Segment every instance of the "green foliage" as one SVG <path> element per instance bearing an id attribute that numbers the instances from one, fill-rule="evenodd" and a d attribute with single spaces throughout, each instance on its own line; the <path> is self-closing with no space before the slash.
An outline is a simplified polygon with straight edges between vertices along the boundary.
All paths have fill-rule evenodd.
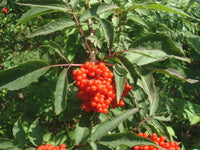
<path id="1" fill-rule="evenodd" d="M 0 12 L 0 91 L 0 112 L 0 149 L 22 149 L 31 150 L 43 143 L 58 145 L 65 142 L 68 149 L 100 150 L 105 149 L 127 150 L 136 145 L 157 145 L 148 139 L 137 136 L 134 132 L 146 132 L 150 134 L 154 132 L 160 136 L 165 135 L 168 140 L 175 140 L 180 142 L 183 149 L 198 149 L 200 136 L 199 124 L 200 120 L 199 102 L 200 98 L 199 68 L 200 62 L 199 57 L 200 33 L 199 12 L 200 6 L 198 1 L 189 0 L 185 1 L 138 1 L 119 0 L 115 1 L 107 0 L 103 1 L 91 0 L 56 0 L 52 1 L 46 0 L 28 0 L 6 1 L 2 0 L 0 4 L 0 8 L 8 7 L 8 14 Z M 126 105 L 121 108 L 110 108 L 107 114 L 91 112 L 83 112 L 81 105 L 82 101 L 77 96 L 78 91 L 73 80 L 72 71 L 86 61 L 105 62 L 113 72 L 116 86 L 116 97 L 118 104 L 124 90 L 125 83 L 129 83 L 133 89 L 124 99 Z"/>

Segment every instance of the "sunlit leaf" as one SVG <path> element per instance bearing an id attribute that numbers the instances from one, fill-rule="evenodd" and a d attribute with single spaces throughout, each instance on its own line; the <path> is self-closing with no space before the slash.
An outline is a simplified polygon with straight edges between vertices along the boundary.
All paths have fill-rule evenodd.
<path id="1" fill-rule="evenodd" d="M 62 18 L 63 19 L 58 19 L 53 22 L 50 23 L 44 26 L 33 32 L 28 35 L 28 37 L 32 37 L 40 35 L 44 35 L 52 33 L 56 31 L 58 31 L 71 26 L 75 25 L 75 22 L 70 19 Z"/>
<path id="2" fill-rule="evenodd" d="M 68 11 L 69 11 L 69 9 L 66 4 L 67 3 L 65 3 L 61 0 L 33 0 L 35 1 L 31 0 L 17 0 L 17 3 L 21 5 L 34 7 L 38 7 L 47 8 L 55 10 Z"/>
<path id="3" fill-rule="evenodd" d="M 60 74 L 57 82 L 55 94 L 55 102 L 54 100 L 55 111 L 57 115 L 59 114 L 66 108 L 67 102 L 66 94 L 67 90 L 66 91 L 67 86 L 66 71 L 68 69 L 63 69 L 63 70 Z"/>
<path id="4" fill-rule="evenodd" d="M 35 17 L 50 13 L 55 12 L 56 11 L 48 8 L 46 8 L 32 7 L 32 8 L 27 11 L 27 12 L 23 14 L 21 18 L 19 20 L 17 24 L 18 24 L 18 25 L 23 23 Z"/>
<path id="5" fill-rule="evenodd" d="M 20 121 L 21 120 L 17 120 L 14 125 L 13 130 L 13 134 L 15 138 L 19 143 L 24 144 L 26 141 L 26 135 L 23 127 Z"/>
<path id="6" fill-rule="evenodd" d="M 121 96 L 124 90 L 125 80 L 127 73 L 127 71 L 122 67 L 118 64 L 117 64 L 113 67 L 114 71 L 113 70 L 114 75 L 116 84 L 116 95 L 117 103 L 119 103 L 119 101 L 121 98 Z"/>
<path id="7" fill-rule="evenodd" d="M 43 138 L 42 131 L 39 125 L 39 121 L 37 118 L 31 125 L 28 131 L 29 132 L 28 137 L 30 141 L 33 145 L 38 146 L 42 143 Z"/>
<path id="8" fill-rule="evenodd" d="M 102 137 L 99 143 L 105 145 L 109 145 L 115 147 L 122 145 L 124 145 L 130 147 L 140 145 L 151 145 L 156 147 L 160 147 L 158 145 L 151 140 L 137 135 L 137 134 L 130 132 L 126 132 L 128 133 L 119 133 L 103 136 L 105 137 Z"/>
<path id="9" fill-rule="evenodd" d="M 6 88 L 10 90 L 17 90 L 25 87 L 29 85 L 30 83 L 35 82 L 36 82 L 38 78 L 47 72 L 49 68 L 42 68 L 48 65 L 45 62 L 41 61 L 30 61 L 19 65 L 15 67 L 10 68 L 6 70 L 0 71 L 0 90 L 4 88 Z"/>
<path id="10" fill-rule="evenodd" d="M 119 124 L 120 123 L 124 121 L 125 120 L 139 111 L 139 109 L 137 108 L 133 108 L 135 109 L 130 109 L 125 111 L 125 112 L 118 116 L 114 117 L 111 119 L 109 119 L 102 123 L 98 125 L 94 131 L 91 135 L 90 139 L 92 140 L 90 141 L 95 141 L 99 139 L 105 135 L 107 134 L 107 132 L 111 131 L 116 128 Z"/>

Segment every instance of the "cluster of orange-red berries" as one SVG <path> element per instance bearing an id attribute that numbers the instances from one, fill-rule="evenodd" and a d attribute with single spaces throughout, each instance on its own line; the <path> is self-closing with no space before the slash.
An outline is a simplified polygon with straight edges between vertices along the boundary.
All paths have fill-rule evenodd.
<path id="1" fill-rule="evenodd" d="M 45 144 L 47 145 L 41 145 L 36 149 L 39 150 L 66 150 L 66 145 L 65 144 L 61 144 L 59 148 L 59 146 L 54 146 L 50 144 Z"/>
<path id="2" fill-rule="evenodd" d="M 130 85 L 126 84 L 122 95 L 118 105 L 116 98 L 116 87 L 113 74 L 105 64 L 105 63 L 101 62 L 97 64 L 93 62 L 85 62 L 81 67 L 81 68 L 77 70 L 73 70 L 73 76 L 79 91 L 78 93 L 78 97 L 83 100 L 83 104 L 81 105 L 82 109 L 83 109 L 88 112 L 92 111 L 97 112 L 108 113 L 108 110 L 111 105 L 114 108 L 125 105 L 125 104 L 122 97 L 127 96 L 128 92 L 133 88 Z"/>
<path id="3" fill-rule="evenodd" d="M 164 136 L 158 137 L 156 133 L 154 133 L 149 137 L 150 136 L 146 133 L 139 132 L 138 135 L 143 137 L 148 138 L 155 142 L 156 143 L 165 150 L 180 150 L 179 143 L 177 142 L 169 141 L 171 142 L 166 142 L 166 137 Z M 148 145 L 144 145 L 142 146 L 133 146 L 133 150 L 160 150 L 160 149 L 153 146 Z"/>

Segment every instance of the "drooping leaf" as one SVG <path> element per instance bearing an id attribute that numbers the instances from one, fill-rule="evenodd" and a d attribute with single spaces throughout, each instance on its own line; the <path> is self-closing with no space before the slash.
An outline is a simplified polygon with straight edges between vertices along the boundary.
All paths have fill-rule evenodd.
<path id="1" fill-rule="evenodd" d="M 117 103 L 119 103 L 119 101 L 121 98 L 122 94 L 124 90 L 125 80 L 127 73 L 126 69 L 125 69 L 118 64 L 116 64 L 116 66 L 115 64 L 113 68 L 114 70 L 113 72 L 114 74 L 116 86 L 116 95 Z"/>
<path id="2" fill-rule="evenodd" d="M 55 102 L 54 100 L 55 111 L 57 115 L 61 113 L 66 107 L 67 103 L 66 95 L 67 89 L 66 91 L 67 86 L 66 71 L 68 69 L 63 69 L 63 70 L 60 74 L 57 82 L 55 94 Z"/>
<path id="3" fill-rule="evenodd" d="M 17 148 L 17 146 L 15 142 L 9 139 L 4 138 L 0 138 L 0 149 L 5 150 L 3 149 L 14 148 L 12 149 Z M 19 150 L 19 149 L 18 148 L 18 150 Z"/>
<path id="4" fill-rule="evenodd" d="M 131 75 L 135 82 L 136 82 L 139 77 L 138 72 L 137 74 L 136 67 L 135 68 L 134 63 L 131 63 L 126 57 L 122 55 L 118 55 L 118 57 L 123 65 L 126 69 L 127 71 L 128 69 L 128 71 Z"/>
<path id="5" fill-rule="evenodd" d="M 112 4 L 102 4 L 97 6 L 96 6 L 90 9 L 85 11 L 81 16 L 80 18 L 80 22 L 83 22 L 89 19 L 90 18 L 95 17 L 102 13 L 113 10 L 114 9 L 118 9 L 118 7 Z"/>
<path id="6" fill-rule="evenodd" d="M 29 85 L 30 83 L 35 82 L 36 82 L 38 78 L 47 72 L 49 68 L 42 68 L 48 65 L 45 62 L 41 61 L 30 61 L 25 63 L 24 63 L 6 70 L 0 71 L 0 90 L 3 90 L 1 89 L 6 88 L 10 90 L 17 90 L 25 87 Z"/>
<path id="7" fill-rule="evenodd" d="M 17 120 L 14 125 L 13 130 L 13 134 L 15 138 L 19 143 L 23 145 L 26 141 L 26 135 L 23 127 L 20 121 L 21 120 Z"/>
<path id="8" fill-rule="evenodd" d="M 109 150 L 111 149 L 106 146 L 108 145 L 105 146 L 98 143 L 90 142 L 90 147 L 91 145 L 92 150 Z"/>
<path id="9" fill-rule="evenodd" d="M 85 119 L 88 119 L 84 116 L 83 115 L 78 123 L 77 123 L 75 131 L 75 140 L 76 144 L 80 144 L 82 142 L 89 136 L 90 132 L 90 130 L 87 125 L 87 120 Z"/>
<path id="10" fill-rule="evenodd" d="M 187 17 L 192 18 L 191 16 L 183 12 L 182 10 L 178 9 L 168 6 L 161 4 L 156 3 L 152 4 L 147 4 L 147 6 L 146 7 L 150 9 L 154 9 L 162 11 L 165 11 L 169 13 L 172 13 Z"/>
<path id="11" fill-rule="evenodd" d="M 33 7 L 32 8 L 27 11 L 27 12 L 22 15 L 22 16 L 19 20 L 17 24 L 18 25 L 23 23 L 35 17 L 50 13 L 55 12 L 56 11 L 48 8 Z"/>
<path id="12" fill-rule="evenodd" d="M 128 18 L 129 19 L 135 22 L 144 26 L 148 27 L 144 21 L 143 20 L 143 19 L 133 14 L 131 14 L 127 16 Z"/>
<path id="13" fill-rule="evenodd" d="M 166 54 L 171 55 L 179 56 L 184 57 L 184 55 L 183 51 L 178 48 L 177 47 L 171 39 L 170 37 L 163 33 L 154 33 L 152 34 L 148 34 L 136 40 L 135 40 L 133 44 L 131 44 L 130 48 L 145 49 L 149 49 L 163 50 Z"/>
<path id="14" fill-rule="evenodd" d="M 124 145 L 130 147 L 140 145 L 151 145 L 156 147 L 160 147 L 158 145 L 151 140 L 137 135 L 137 134 L 130 132 L 126 132 L 128 133 L 119 133 L 103 136 L 105 137 L 102 137 L 99 143 L 105 145 L 109 145 L 113 147 L 118 147 L 116 146 Z"/>
<path id="15" fill-rule="evenodd" d="M 46 25 L 31 33 L 26 37 L 32 37 L 40 35 L 44 35 L 52 33 L 56 31 L 58 31 L 71 26 L 75 25 L 75 22 L 70 19 L 64 18 L 60 18 L 62 19 L 58 19 L 53 22 L 50 23 Z"/>
<path id="16" fill-rule="evenodd" d="M 139 111 L 139 109 L 137 108 L 133 108 L 135 109 L 131 109 L 127 110 L 123 113 L 122 114 L 111 119 L 109 119 L 102 123 L 97 126 L 93 133 L 92 133 L 90 138 L 92 142 L 93 142 L 99 139 L 105 135 L 107 134 L 107 132 L 111 131 L 116 128 L 119 124 L 120 123 L 127 119 L 129 117 L 133 115 Z"/>
<path id="17" fill-rule="evenodd" d="M 63 59 L 66 59 L 63 53 L 62 52 L 62 47 L 57 43 L 53 41 L 49 41 L 48 44 L 49 45 L 43 45 L 41 46 L 48 47 L 54 49 L 57 54 Z"/>
<path id="18" fill-rule="evenodd" d="M 67 3 L 65 3 L 61 0 L 33 0 L 35 1 L 31 0 L 17 0 L 17 3 L 21 5 L 35 7 L 49 8 L 50 9 L 64 11 L 69 11 L 69 9 L 66 4 Z"/>
<path id="19" fill-rule="evenodd" d="M 193 36 L 195 35 L 191 36 L 188 36 L 186 39 L 189 45 L 196 50 L 197 53 L 200 54 L 200 37 L 198 36 Z"/>
<path id="20" fill-rule="evenodd" d="M 110 22 L 108 20 L 104 19 L 99 19 L 100 22 L 104 32 L 106 38 L 108 42 L 109 48 L 112 48 L 114 37 L 114 29 Z"/>
<path id="21" fill-rule="evenodd" d="M 147 68 L 147 69 L 162 73 L 163 73 L 178 79 L 191 83 L 191 84 L 199 82 L 198 80 L 192 79 L 187 79 L 184 74 L 183 74 L 177 70 L 173 68 L 164 68 L 156 67 L 158 68 L 155 67 L 153 68 Z"/>
<path id="22" fill-rule="evenodd" d="M 158 105 L 159 100 L 157 92 L 155 85 L 154 80 L 152 73 L 141 68 L 138 68 L 138 70 L 140 74 L 141 82 L 143 89 L 148 96 L 150 103 L 150 115 L 156 114 L 154 113 L 157 111 Z"/>
<path id="23" fill-rule="evenodd" d="M 74 10 L 76 8 L 78 4 L 81 0 L 71 0 L 70 3 L 70 4 Z"/>
<path id="24" fill-rule="evenodd" d="M 30 141 L 33 145 L 38 146 L 42 143 L 43 138 L 42 131 L 39 125 L 39 121 L 37 118 L 31 125 L 28 131 L 29 133 L 28 132 L 28 137 Z"/>

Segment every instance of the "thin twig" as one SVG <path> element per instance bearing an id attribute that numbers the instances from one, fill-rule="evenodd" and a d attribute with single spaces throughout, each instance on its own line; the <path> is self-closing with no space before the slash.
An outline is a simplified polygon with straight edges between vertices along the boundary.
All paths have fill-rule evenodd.
<path id="1" fill-rule="evenodd" d="M 140 126 L 144 123 L 150 121 L 148 120 L 152 119 L 152 116 L 148 116 L 150 117 L 145 118 L 147 117 L 144 117 L 144 120 L 140 121 L 142 122 L 139 122 L 138 126 L 133 129 L 133 130 L 131 131 L 136 132 Z"/>
<path id="2" fill-rule="evenodd" d="M 83 38 L 85 44 L 90 53 L 92 53 L 92 51 L 85 37 L 85 35 L 79 21 L 75 13 L 72 8 L 67 1 L 66 3 L 71 11 L 77 24 L 81 34 Z"/>

